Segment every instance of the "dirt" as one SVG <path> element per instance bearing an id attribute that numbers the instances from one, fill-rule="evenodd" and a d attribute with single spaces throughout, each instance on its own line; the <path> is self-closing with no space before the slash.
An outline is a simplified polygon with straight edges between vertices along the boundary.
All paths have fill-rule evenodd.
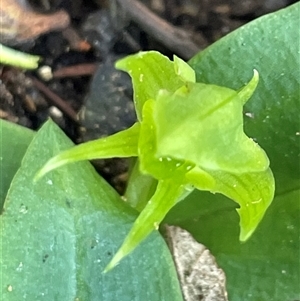
<path id="1" fill-rule="evenodd" d="M 262 15 L 276 10 L 295 2 L 286 0 L 243 1 L 235 0 L 142 0 L 87 1 L 77 0 L 27 0 L 3 0 L 1 5 L 0 30 L 0 43 L 31 53 L 39 55 L 43 58 L 38 70 L 26 72 L 9 66 L 0 66 L 0 117 L 36 130 L 50 117 L 55 120 L 70 138 L 76 143 L 111 134 L 129 126 L 136 120 L 132 102 L 132 91 L 129 79 L 112 68 L 114 61 L 118 58 L 137 51 L 155 49 L 171 57 L 174 53 L 187 60 L 196 53 L 240 26 Z M 125 188 L 127 164 L 123 161 L 114 160 L 107 163 L 100 162 L 97 166 L 100 173 L 121 193 Z M 4 26 L 8 21 L 15 26 L 10 27 Z"/>

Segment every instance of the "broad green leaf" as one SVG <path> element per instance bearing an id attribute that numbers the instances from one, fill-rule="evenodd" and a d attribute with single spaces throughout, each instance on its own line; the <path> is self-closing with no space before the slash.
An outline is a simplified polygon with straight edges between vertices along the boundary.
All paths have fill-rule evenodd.
<path id="1" fill-rule="evenodd" d="M 29 144 L 34 136 L 34 132 L 18 125 L 8 122 L 4 120 L 0 119 L 0 212 L 1 212 L 4 201 L 6 195 L 13 177 L 20 166 L 22 159 Z"/>
<path id="2" fill-rule="evenodd" d="M 134 91 L 134 101 L 138 120 L 141 121 L 142 117 L 142 109 L 145 102 L 150 99 L 155 99 L 156 96 L 159 90 L 165 89 L 171 92 L 174 92 L 184 84 L 181 78 L 176 74 L 174 64 L 166 57 L 155 51 L 149 51 L 147 52 L 141 52 L 124 58 L 116 62 L 116 68 L 128 72 L 132 78 Z"/>
<path id="3" fill-rule="evenodd" d="M 170 254 L 164 242 L 158 233 L 154 233 L 110 273 L 103 274 L 103 270 L 112 257 L 131 227 L 136 215 L 104 181 L 97 174 L 88 162 L 71 164 L 49 174 L 36 183 L 32 180 L 37 171 L 49 158 L 73 145 L 53 122 L 48 122 L 36 135 L 29 147 L 19 170 L 13 180 L 4 207 L 4 211 L 0 218 L 0 295 L 4 301 L 36 300 L 89 300 L 93 301 L 106 300 L 148 300 L 150 295 L 152 300 L 182 300 L 175 271 Z"/>
<path id="4" fill-rule="evenodd" d="M 237 89 L 246 82 L 251 75 L 250 70 L 254 68 L 259 71 L 260 81 L 254 95 L 245 106 L 245 132 L 262 146 L 268 155 L 276 183 L 276 197 L 254 235 L 245 244 L 240 244 L 237 239 L 239 230 L 237 226 L 238 216 L 235 212 L 236 207 L 233 202 L 221 196 L 197 191 L 173 208 L 165 222 L 177 224 L 189 230 L 197 239 L 211 249 L 218 262 L 225 270 L 230 301 L 241 301 L 298 300 L 300 295 L 300 286 L 299 226 L 300 171 L 299 156 L 300 152 L 299 133 L 300 126 L 299 113 L 300 104 L 299 89 L 300 82 L 299 71 L 300 61 L 299 52 L 300 4 L 295 4 L 285 9 L 258 19 L 228 35 L 194 57 L 190 62 L 197 74 L 197 80 L 205 83 L 221 85 Z"/>

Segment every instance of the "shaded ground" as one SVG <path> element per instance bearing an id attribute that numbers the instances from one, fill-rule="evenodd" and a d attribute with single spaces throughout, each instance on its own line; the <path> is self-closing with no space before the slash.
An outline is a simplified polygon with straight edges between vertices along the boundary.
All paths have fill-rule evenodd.
<path id="1" fill-rule="evenodd" d="M 135 119 L 130 81 L 126 75 L 116 71 L 113 66 L 115 59 L 141 50 L 156 49 L 171 57 L 174 53 L 187 60 L 199 51 L 236 28 L 262 15 L 288 5 L 295 1 L 280 0 L 248 1 L 229 0 L 225 1 L 217 0 L 142 0 L 89 1 L 53 0 L 27 0 L 34 8 L 33 12 L 28 6 L 19 6 L 25 1 L 9 0 L 1 0 L 0 38 L 2 43 L 32 53 L 40 55 L 43 59 L 38 70 L 31 72 L 24 72 L 15 68 L 0 65 L 0 117 L 20 124 L 33 129 L 38 129 L 50 115 L 75 143 L 114 133 L 131 125 Z M 97 166 L 103 176 L 122 193 L 126 179 L 127 163 L 121 160 L 111 160 L 104 162 L 100 161 Z"/>

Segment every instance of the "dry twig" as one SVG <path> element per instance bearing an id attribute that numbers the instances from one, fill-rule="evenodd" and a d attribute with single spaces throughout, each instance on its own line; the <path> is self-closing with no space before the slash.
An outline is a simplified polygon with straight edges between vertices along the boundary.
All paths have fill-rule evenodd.
<path id="1" fill-rule="evenodd" d="M 200 46 L 196 44 L 192 41 L 191 35 L 186 31 L 176 27 L 162 19 L 158 16 L 152 12 L 144 5 L 138 1 L 134 0 L 116 0 L 121 9 L 127 13 L 130 18 L 134 21 L 146 32 L 174 52 L 180 55 L 184 59 L 190 59 L 194 55 L 200 50 Z"/>

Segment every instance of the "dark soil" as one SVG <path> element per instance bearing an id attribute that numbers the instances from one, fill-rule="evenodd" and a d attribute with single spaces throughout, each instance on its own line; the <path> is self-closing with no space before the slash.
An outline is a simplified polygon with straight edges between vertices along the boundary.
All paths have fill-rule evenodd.
<path id="1" fill-rule="evenodd" d="M 70 15 L 71 25 L 66 29 L 44 33 L 38 37 L 22 40 L 18 39 L 18 35 L 6 37 L 1 33 L 0 42 L 34 54 L 40 55 L 43 59 L 38 70 L 25 72 L 8 66 L 0 66 L 0 117 L 36 130 L 50 117 L 54 120 L 75 143 L 84 141 L 111 134 L 130 126 L 135 119 L 132 101 L 132 91 L 129 78 L 114 69 L 113 64 L 117 58 L 142 50 L 156 49 L 172 58 L 173 52 L 186 60 L 218 39 L 244 24 L 262 15 L 280 9 L 296 1 L 280 0 L 249 0 L 245 1 L 235 0 L 141 0 L 117 0 L 113 1 L 97 0 L 92 1 L 84 0 L 28 0 L 36 12 L 48 14 L 63 9 Z M 100 173 L 121 192 L 125 187 L 127 164 L 122 160 L 111 160 L 97 164 Z"/>

